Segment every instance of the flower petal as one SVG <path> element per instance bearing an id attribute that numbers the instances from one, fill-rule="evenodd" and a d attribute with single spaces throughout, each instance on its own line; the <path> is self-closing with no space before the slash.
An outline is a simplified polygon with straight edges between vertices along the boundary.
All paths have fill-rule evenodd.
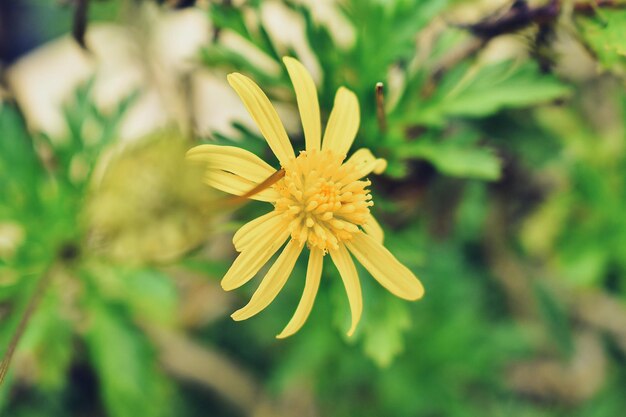
<path id="1" fill-rule="evenodd" d="M 277 338 L 285 338 L 294 334 L 301 328 L 306 321 L 312 309 L 319 287 L 323 263 L 323 250 L 312 248 L 310 252 L 305 285 L 302 297 L 292 318 Z"/>
<path id="2" fill-rule="evenodd" d="M 364 233 L 355 233 L 351 241 L 345 242 L 348 248 L 357 259 L 372 275 L 377 281 L 395 295 L 401 298 L 409 300 L 416 300 L 422 297 L 424 293 L 424 288 L 419 280 L 408 268 L 403 265 L 383 246 L 372 237 Z"/>
<path id="3" fill-rule="evenodd" d="M 235 260 L 221 281 L 221 285 L 224 290 L 229 291 L 237 288 L 247 283 L 274 254 L 283 244 L 289 236 L 289 231 L 281 229 L 277 229 L 272 232 L 260 236 L 256 241 L 249 243 L 245 249 Z"/>
<path id="4" fill-rule="evenodd" d="M 224 146 L 209 144 L 203 144 L 190 149 L 187 153 L 187 158 L 191 160 L 203 162 L 207 164 L 208 169 L 222 170 L 235 174 L 253 182 L 260 183 L 273 174 L 277 170 L 249 151 L 233 146 Z"/>
<path id="5" fill-rule="evenodd" d="M 239 73 L 232 73 L 227 76 L 227 80 L 231 86 L 237 93 L 243 102 L 248 111 L 256 123 L 271 149 L 277 157 L 282 166 L 295 156 L 293 149 L 283 125 L 276 111 L 267 97 L 256 83 L 249 78 Z"/>
<path id="6" fill-rule="evenodd" d="M 309 73 L 303 65 L 296 59 L 289 57 L 284 57 L 283 61 L 286 67 L 294 87 L 306 143 L 306 150 L 320 149 L 321 137 L 321 122 L 318 98 L 315 84 Z"/>
<path id="7" fill-rule="evenodd" d="M 214 170 L 210 169 L 206 171 L 204 178 L 204 182 L 208 185 L 224 192 L 240 196 L 247 193 L 259 184 L 232 173 L 219 170 Z M 277 200 L 281 195 L 273 188 L 267 188 L 249 197 L 249 198 L 260 201 L 273 202 Z"/>
<path id="8" fill-rule="evenodd" d="M 367 234 L 376 240 L 377 243 L 382 244 L 384 240 L 384 232 L 382 228 L 375 218 L 374 218 L 370 212 L 367 217 L 366 223 L 361 226 Z"/>
<path id="9" fill-rule="evenodd" d="M 387 160 L 380 158 L 376 158 L 368 148 L 361 148 L 355 152 L 346 162 L 346 164 L 354 164 L 355 169 L 354 173 L 348 178 L 346 177 L 345 181 L 348 182 L 360 179 L 368 175 L 372 172 L 376 174 L 381 174 L 387 168 Z"/>
<path id="10" fill-rule="evenodd" d="M 233 237 L 233 243 L 237 251 L 240 253 L 263 236 L 276 229 L 282 220 L 282 219 L 278 212 L 274 210 L 247 223 L 240 228 L 238 230 Z"/>
<path id="11" fill-rule="evenodd" d="M 334 106 L 331 112 L 325 132 L 322 147 L 323 150 L 329 149 L 340 155 L 345 155 L 350 148 L 358 131 L 360 120 L 360 113 L 358 100 L 355 94 L 345 87 L 341 87 L 337 92 L 335 99 Z"/>
<path id="12" fill-rule="evenodd" d="M 302 250 L 304 247 L 292 240 L 287 245 L 265 276 L 258 288 L 247 305 L 233 313 L 231 316 L 234 320 L 239 321 L 247 319 L 258 313 L 269 305 L 275 298 L 287 281 Z"/>
<path id="13" fill-rule="evenodd" d="M 351 311 L 352 320 L 351 321 L 351 326 L 348 332 L 348 336 L 352 336 L 360 320 L 363 306 L 362 301 L 362 296 L 360 284 L 357 272 L 353 260 L 343 244 L 340 244 L 338 249 L 331 249 L 329 252 L 333 261 L 337 268 L 344 283 L 346 290 Z"/>

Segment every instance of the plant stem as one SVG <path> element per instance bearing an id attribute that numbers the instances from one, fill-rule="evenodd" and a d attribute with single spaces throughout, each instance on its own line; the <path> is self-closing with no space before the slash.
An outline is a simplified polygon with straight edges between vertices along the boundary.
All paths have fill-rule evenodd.
<path id="1" fill-rule="evenodd" d="M 12 336 L 8 346 L 4 354 L 0 363 L 0 386 L 3 383 L 6 376 L 15 351 L 33 314 L 42 298 L 43 293 L 50 284 L 53 273 L 53 267 L 50 267 L 39 280 L 36 288 L 31 296 L 26 308 L 22 316 L 15 332 Z"/>

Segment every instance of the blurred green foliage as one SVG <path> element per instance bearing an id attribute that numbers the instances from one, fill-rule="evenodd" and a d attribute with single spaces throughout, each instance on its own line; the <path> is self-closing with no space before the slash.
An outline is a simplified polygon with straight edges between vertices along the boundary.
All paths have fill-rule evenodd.
<path id="1" fill-rule="evenodd" d="M 21 339 L 10 371 L 0 390 L 1 415 L 24 417 L 47 416 L 175 417 L 251 415 L 266 406 L 270 415 L 377 416 L 553 416 L 614 417 L 626 409 L 623 393 L 626 382 L 626 260 L 625 181 L 626 94 L 624 90 L 625 13 L 622 7 L 567 8 L 551 23 L 554 34 L 571 30 L 600 72 L 581 79 L 539 65 L 529 53 L 493 61 L 482 56 L 489 45 L 446 17 L 468 2 L 437 0 L 347 0 L 335 6 L 353 41 L 342 43 L 309 7 L 293 1 L 279 2 L 299 23 L 321 71 L 318 89 L 323 119 L 328 117 L 338 86 L 346 85 L 359 95 L 362 122 L 355 147 L 367 147 L 390 162 L 386 175 L 373 179 L 374 213 L 386 230 L 386 246 L 424 281 L 427 296 L 416 304 L 393 298 L 360 269 L 365 308 L 361 325 L 354 338 L 343 337 L 350 312 L 338 272 L 327 267 L 310 321 L 298 334 L 282 342 L 274 338 L 293 312 L 302 291 L 305 266 L 298 263 L 283 293 L 263 314 L 236 324 L 227 315 L 253 291 L 250 285 L 229 298 L 216 285 L 234 255 L 228 238 L 235 227 L 267 210 L 258 202 L 221 213 L 215 195 L 200 184 L 201 173 L 183 163 L 184 151 L 195 143 L 175 128 L 162 129 L 131 144 L 117 143 L 119 125 L 142 92 L 131 90 L 115 109 L 104 113 L 93 103 L 93 81 L 81 86 L 63 109 L 68 135 L 58 138 L 28 131 L 18 106 L 6 102 L 0 109 L 0 352 L 6 349 L 41 279 L 51 278 Z M 296 103 L 281 56 L 299 56 L 300 49 L 274 38 L 262 15 L 263 1 L 211 2 L 205 16 L 216 27 L 215 39 L 197 52 L 198 64 L 212 70 L 240 71 L 257 81 L 274 102 Z M 214 131 L 212 139 L 245 147 L 260 155 L 269 152 L 257 133 L 235 119 L 233 135 Z M 224 33 L 243 39 L 281 70 L 269 71 L 223 40 Z M 125 2 L 94 3 L 94 21 L 117 19 Z M 379 126 L 374 88 L 377 81 L 386 83 L 386 127 Z M 516 29 L 505 30 L 532 43 L 537 28 L 531 21 L 522 36 Z M 303 138 L 297 131 L 291 136 L 296 148 L 302 148 Z"/>
<path id="2" fill-rule="evenodd" d="M 623 75 L 625 68 L 626 52 L 623 41 L 626 34 L 626 11 L 622 10 L 607 12 L 598 9 L 597 14 L 594 18 L 581 19 L 580 23 L 582 35 L 587 41 L 595 53 L 601 66 L 606 69 Z"/>

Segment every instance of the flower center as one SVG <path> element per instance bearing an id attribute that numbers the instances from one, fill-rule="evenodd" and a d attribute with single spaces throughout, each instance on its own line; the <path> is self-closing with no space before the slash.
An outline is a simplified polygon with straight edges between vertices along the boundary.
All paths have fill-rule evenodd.
<path id="1" fill-rule="evenodd" d="M 302 151 L 302 152 L 284 166 L 286 176 L 275 185 L 281 196 L 275 203 L 275 210 L 283 215 L 292 238 L 302 245 L 306 243 L 311 247 L 316 247 L 325 251 L 338 248 L 339 242 L 352 239 L 352 234 L 359 231 L 359 227 L 366 222 L 370 207 L 373 203 L 368 188 L 370 181 L 359 181 L 359 175 L 353 163 L 343 163 L 344 157 L 327 150 Z"/>

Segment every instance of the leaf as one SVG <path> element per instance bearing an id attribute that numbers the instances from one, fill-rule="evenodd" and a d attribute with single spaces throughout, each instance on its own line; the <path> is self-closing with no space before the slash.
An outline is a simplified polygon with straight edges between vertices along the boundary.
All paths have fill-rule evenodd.
<path id="1" fill-rule="evenodd" d="M 582 18 L 577 21 L 581 30 L 581 34 L 595 53 L 601 67 L 605 69 L 623 74 L 626 67 L 626 10 L 597 10 L 598 15 L 596 16 Z"/>
<path id="2" fill-rule="evenodd" d="M 43 168 L 39 161 L 30 137 L 27 133 L 25 123 L 16 108 L 7 104 L 0 106 L 0 131 L 3 135 L 0 139 L 0 215 L 5 204 L 19 214 L 25 207 L 35 204 L 38 198 L 37 193 L 37 186 L 38 176 L 43 174 Z"/>
<path id="3" fill-rule="evenodd" d="M 145 269 L 131 269 L 120 278 L 125 282 L 127 299 L 129 303 L 137 313 L 138 315 L 160 323 L 171 323 L 175 320 L 177 312 L 178 301 L 176 289 L 170 277 L 167 275 L 157 270 Z"/>
<path id="4" fill-rule="evenodd" d="M 0 387 L 0 411 L 4 410 L 7 406 L 10 401 L 13 384 L 13 376 L 11 372 L 9 372 L 6 377 L 4 383 Z"/>
<path id="5" fill-rule="evenodd" d="M 549 333 L 554 339 L 562 353 L 567 357 L 574 353 L 574 345 L 570 327 L 566 313 L 563 307 L 559 305 L 555 297 L 551 294 L 549 290 L 539 283 L 534 283 L 534 290 L 539 306 L 541 312 L 546 322 Z"/>
<path id="6" fill-rule="evenodd" d="M 364 73 L 365 83 L 369 89 L 372 83 L 369 77 L 378 78 L 391 66 L 401 60 L 407 60 L 415 54 L 415 39 L 417 35 L 447 4 L 447 0 L 404 0 L 392 2 L 384 2 L 369 0 L 351 0 L 341 7 L 345 16 L 350 19 L 357 33 L 356 42 L 354 52 L 358 61 L 358 68 Z M 314 40 L 310 39 L 311 43 L 315 45 Z"/>
<path id="7" fill-rule="evenodd" d="M 252 62 L 249 58 L 240 52 L 233 50 L 228 47 L 221 44 L 213 44 L 200 50 L 200 57 L 204 65 L 210 68 L 220 67 L 232 71 L 240 72 L 252 77 L 254 80 L 265 88 L 276 85 L 281 85 L 282 81 L 275 76 L 269 75 Z"/>
<path id="8" fill-rule="evenodd" d="M 535 63 L 530 62 L 518 63 L 511 61 L 504 61 L 479 68 L 462 65 L 455 67 L 444 79 L 432 98 L 424 103 L 415 116 L 413 122 L 434 126 L 442 126 L 448 117 L 468 117 L 472 118 L 488 116 L 504 108 L 521 108 L 550 101 L 567 95 L 570 91 L 569 87 L 562 83 L 553 76 L 541 74 Z"/>
<path id="9" fill-rule="evenodd" d="M 485 228 L 485 221 L 487 217 L 488 209 L 488 187 L 484 182 L 472 181 L 466 184 L 463 191 L 463 196 L 459 204 L 456 215 L 456 219 L 458 226 L 455 228 L 460 241 L 466 240 L 473 241 L 476 236 L 480 236 Z"/>
<path id="10" fill-rule="evenodd" d="M 472 178 L 493 181 L 499 179 L 501 172 L 501 162 L 491 149 L 477 146 L 473 144 L 477 139 L 472 132 L 464 132 L 455 137 L 436 142 L 428 137 L 404 146 L 398 154 L 408 157 L 424 159 L 433 164 L 441 173 L 451 176 L 465 178 Z"/>
<path id="11" fill-rule="evenodd" d="M 39 386 L 54 388 L 62 388 L 66 381 L 66 374 L 70 364 L 72 353 L 72 331 L 71 322 L 63 316 L 64 311 L 60 294 L 56 291 L 47 291 L 46 295 L 36 310 L 19 345 L 20 354 L 26 353 L 33 356 L 37 365 L 36 375 Z"/>
<path id="12" fill-rule="evenodd" d="M 128 307 L 129 311 L 134 317 L 151 323 L 165 325 L 173 323 L 176 317 L 178 302 L 178 296 L 175 286 L 168 275 L 158 270 L 149 268 L 113 267 L 93 264 L 85 274 L 96 283 L 100 295 L 108 300 L 123 303 Z"/>
<path id="13" fill-rule="evenodd" d="M 241 8 L 232 7 L 230 4 L 225 4 L 216 3 L 211 6 L 210 10 L 212 23 L 219 29 L 229 29 L 247 39 L 250 39 L 251 35 L 247 28 L 247 26 Z"/>
<path id="14" fill-rule="evenodd" d="M 94 297 L 90 303 L 89 317 L 91 325 L 85 336 L 91 358 L 98 375 L 104 403 L 111 417 L 162 417 L 170 415 L 166 406 L 171 402 L 167 389 L 167 380 L 157 370 L 155 353 L 147 340 L 129 321 L 127 316 L 118 308 L 103 303 Z"/>
<path id="15" fill-rule="evenodd" d="M 363 345 L 364 351 L 379 367 L 383 368 L 388 366 L 393 362 L 394 358 L 404 350 L 404 333 L 412 326 L 407 303 L 394 297 L 387 296 L 381 299 L 382 305 L 379 306 L 378 311 L 372 309 L 374 314 L 369 315 L 364 322 L 362 336 L 364 340 Z"/>

